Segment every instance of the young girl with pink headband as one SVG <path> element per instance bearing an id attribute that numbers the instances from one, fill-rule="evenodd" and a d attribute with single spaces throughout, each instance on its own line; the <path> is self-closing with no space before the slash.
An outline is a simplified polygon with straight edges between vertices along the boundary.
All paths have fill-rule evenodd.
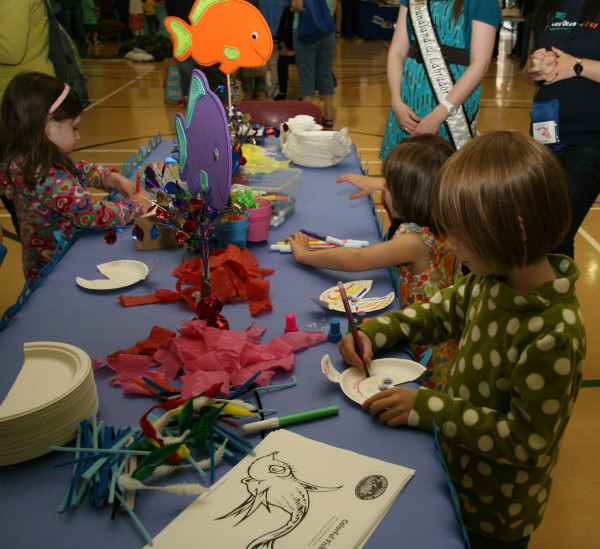
<path id="1" fill-rule="evenodd" d="M 112 168 L 108 169 L 85 161 L 76 162 L 69 157 L 80 137 L 78 129 L 83 110 L 83 104 L 76 91 L 56 78 L 40 73 L 28 72 L 19 74 L 9 83 L 2 100 L 0 115 L 0 192 L 14 203 L 22 248 L 23 267 L 26 279 L 32 282 L 51 258 L 56 248 L 54 232 L 59 231 L 69 241 L 79 230 L 90 229 L 103 230 L 130 223 L 136 216 L 146 212 L 151 203 L 145 200 L 135 201 L 135 185 Z M 115 201 L 94 198 L 90 193 L 90 188 L 108 191 L 117 190 L 124 198 Z"/>

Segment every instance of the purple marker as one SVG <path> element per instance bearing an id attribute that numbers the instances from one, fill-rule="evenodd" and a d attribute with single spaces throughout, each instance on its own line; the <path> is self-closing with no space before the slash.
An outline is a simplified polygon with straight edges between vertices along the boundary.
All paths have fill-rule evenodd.
<path id="1" fill-rule="evenodd" d="M 332 243 L 342 247 L 347 244 L 342 240 L 338 239 L 334 237 L 324 235 L 303 229 L 300 229 L 300 233 L 301 232 L 312 238 Z"/>

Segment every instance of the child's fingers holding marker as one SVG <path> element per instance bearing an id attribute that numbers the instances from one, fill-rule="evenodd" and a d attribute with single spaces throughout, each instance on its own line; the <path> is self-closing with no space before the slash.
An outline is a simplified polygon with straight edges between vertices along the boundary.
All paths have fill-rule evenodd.
<path id="1" fill-rule="evenodd" d="M 354 339 L 352 334 L 348 334 L 343 337 L 338 344 L 338 347 L 342 356 L 346 363 L 357 368 L 364 369 L 365 362 L 368 366 L 371 362 L 373 354 L 371 341 L 367 335 L 359 329 L 358 331 L 358 335 L 361 340 L 364 349 L 363 354 L 364 363 L 356 352 Z"/>
<path id="2" fill-rule="evenodd" d="M 304 234 L 300 232 L 296 232 L 288 236 L 285 240 L 285 242 L 289 243 L 291 247 L 291 250 L 295 260 L 301 262 L 304 255 L 310 253 L 310 247 L 309 238 Z"/>

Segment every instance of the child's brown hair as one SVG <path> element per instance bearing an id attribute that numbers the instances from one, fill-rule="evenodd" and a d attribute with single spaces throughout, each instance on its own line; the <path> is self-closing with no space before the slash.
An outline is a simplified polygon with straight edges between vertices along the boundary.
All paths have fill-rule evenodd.
<path id="1" fill-rule="evenodd" d="M 71 88 L 64 99 L 53 112 L 49 113 L 50 108 L 65 89 L 65 84 L 57 78 L 45 74 L 33 72 L 23 72 L 16 75 L 8 85 L 5 91 L 0 108 L 0 161 L 9 162 L 18 155 L 24 155 L 23 178 L 28 189 L 35 189 L 36 179 L 45 176 L 53 166 L 61 166 L 74 175 L 76 174 L 74 165 L 70 158 L 48 139 L 45 133 L 47 119 L 50 115 L 57 122 L 76 118 L 83 112 L 83 104 L 76 90 Z"/>
<path id="2" fill-rule="evenodd" d="M 382 169 L 383 176 L 386 182 L 386 188 L 390 194 L 394 210 L 405 220 L 431 229 L 435 229 L 431 208 L 432 204 L 431 193 L 436 176 L 444 163 L 455 151 L 453 145 L 438 135 L 430 134 L 425 134 L 402 140 L 388 155 L 383 162 Z"/>
<path id="3" fill-rule="evenodd" d="M 458 239 L 483 260 L 503 271 L 535 264 L 560 243 L 570 224 L 571 214 L 563 169 L 553 152 L 524 133 L 513 131 L 493 131 L 475 138 L 458 151 L 441 169 L 433 189 L 433 215 L 440 230 Z"/>

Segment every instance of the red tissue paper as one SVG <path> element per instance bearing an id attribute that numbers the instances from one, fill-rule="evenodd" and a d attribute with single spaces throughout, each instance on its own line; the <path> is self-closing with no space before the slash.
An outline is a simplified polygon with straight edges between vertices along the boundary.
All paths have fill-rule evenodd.
<path id="1" fill-rule="evenodd" d="M 275 273 L 273 269 L 265 269 L 258 267 L 258 261 L 255 257 L 247 248 L 241 249 L 231 244 L 224 250 L 211 251 L 210 260 L 210 276 L 211 292 L 224 303 L 232 301 L 248 301 L 251 314 L 256 315 L 273 307 L 268 295 L 271 284 L 263 278 Z M 187 261 L 183 260 L 180 265 L 171 274 L 179 279 L 176 284 L 176 291 L 160 289 L 153 294 L 142 296 L 118 296 L 123 306 L 143 305 L 152 303 L 181 300 L 185 300 L 191 309 L 195 311 L 195 298 L 194 293 L 201 290 L 202 283 L 203 263 L 201 258 L 195 257 Z"/>
<path id="2" fill-rule="evenodd" d="M 95 368 L 105 364 L 116 372 L 110 384 L 122 386 L 125 393 L 149 394 L 132 381 L 134 377 L 155 377 L 169 384 L 180 374 L 181 398 L 187 399 L 199 394 L 217 383 L 222 383 L 222 393 L 227 396 L 231 387 L 238 387 L 254 374 L 261 371 L 255 382 L 258 386 L 268 386 L 277 367 L 288 371 L 294 368 L 296 351 L 327 341 L 327 334 L 318 331 L 290 332 L 280 337 L 275 337 L 265 344 L 261 344 L 260 339 L 266 328 L 256 328 L 253 323 L 245 332 L 208 327 L 205 320 L 182 321 L 177 337 L 165 337 L 156 350 L 149 355 L 130 355 L 131 349 L 114 353 L 102 361 L 95 360 Z M 133 347 L 145 348 L 144 342 L 153 339 L 152 336 Z M 168 330 L 162 332 L 156 327 L 159 336 L 167 336 Z"/>

